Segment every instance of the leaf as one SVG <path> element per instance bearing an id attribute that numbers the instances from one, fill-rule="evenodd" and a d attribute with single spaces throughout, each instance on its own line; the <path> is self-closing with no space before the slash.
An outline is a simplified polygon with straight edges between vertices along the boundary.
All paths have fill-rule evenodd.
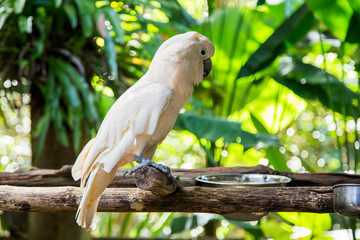
<path id="1" fill-rule="evenodd" d="M 256 239 L 261 239 L 265 238 L 263 231 L 261 230 L 259 226 L 253 226 L 252 224 L 244 222 L 236 221 L 229 221 L 229 222 L 238 227 L 246 231 L 252 235 Z"/>
<path id="2" fill-rule="evenodd" d="M 181 216 L 181 217 L 174 218 L 172 223 L 171 226 L 171 233 L 174 234 L 182 232 L 185 230 L 185 226 L 188 219 L 189 218 L 185 216 Z"/>
<path id="3" fill-rule="evenodd" d="M 359 43 L 360 39 L 360 17 L 359 13 L 355 12 L 354 12 L 353 16 L 352 16 L 348 30 L 346 36 L 345 41 L 352 43 Z"/>
<path id="4" fill-rule="evenodd" d="M 253 123 L 258 132 L 269 134 L 268 130 L 266 128 L 256 117 L 255 115 L 250 112 L 250 116 Z"/>
<path id="5" fill-rule="evenodd" d="M 117 13 L 111 8 L 104 8 L 103 10 L 106 18 L 110 23 L 113 28 L 112 30 L 115 32 L 115 36 L 114 38 L 117 43 L 123 44 L 125 43 L 125 39 L 126 33 L 124 29 L 120 27 L 120 25 L 122 21 Z"/>
<path id="6" fill-rule="evenodd" d="M 347 30 L 349 26 L 350 20 L 353 14 L 353 11 L 348 1 L 340 0 L 317 0 L 315 1 L 311 0 L 304 0 L 309 6 L 322 23 L 324 23 L 334 35 L 338 38 L 343 41 L 345 40 Z"/>
<path id="7" fill-rule="evenodd" d="M 278 147 L 270 146 L 269 147 L 265 149 L 267 159 L 269 160 L 269 165 L 273 166 L 275 170 L 286 171 L 290 171 L 286 164 L 286 160 L 283 154 L 281 154 Z M 259 132 L 265 133 L 269 133 L 265 126 L 251 113 L 251 119 L 253 122 L 256 128 Z"/>
<path id="8" fill-rule="evenodd" d="M 98 103 L 99 101 L 99 107 L 102 118 L 104 118 L 106 114 L 113 104 L 115 103 L 116 99 L 112 97 L 110 97 L 101 93 L 99 93 L 98 99 L 99 97 Z"/>
<path id="9" fill-rule="evenodd" d="M 207 161 L 206 166 L 209 167 L 215 167 L 219 166 L 218 162 L 216 161 L 214 156 L 211 150 L 205 146 L 200 142 L 200 145 L 205 152 L 207 157 Z"/>
<path id="10" fill-rule="evenodd" d="M 39 158 L 40 158 L 46 138 L 50 122 L 50 118 L 49 114 L 46 110 L 46 108 L 45 107 L 45 112 L 39 120 L 36 127 L 32 132 L 33 137 L 37 137 L 38 138 L 34 155 L 34 162 L 36 163 Z"/>
<path id="11" fill-rule="evenodd" d="M 360 13 L 360 0 L 348 0 L 348 2 L 354 11 L 356 11 L 359 15 Z"/>
<path id="12" fill-rule="evenodd" d="M 90 37 L 93 32 L 93 27 L 92 14 L 94 13 L 95 7 L 94 3 L 93 1 L 83 0 L 75 0 L 75 2 L 77 6 L 80 17 L 80 19 L 83 35 L 86 37 Z"/>
<path id="13" fill-rule="evenodd" d="M 5 12 L 0 12 L 0 31 L 4 25 L 6 20 L 10 15 L 12 11 L 12 9 L 6 9 L 9 11 Z"/>
<path id="14" fill-rule="evenodd" d="M 80 108 L 81 104 L 80 98 L 75 85 L 71 83 L 69 77 L 62 69 L 58 68 L 59 63 L 61 63 L 61 60 L 57 60 L 56 58 L 50 58 L 50 67 L 55 76 L 60 82 L 64 93 L 67 98 L 67 104 L 69 104 L 68 108 L 69 107 Z"/>
<path id="15" fill-rule="evenodd" d="M 57 108 L 53 110 L 56 111 L 55 117 L 52 120 L 59 142 L 66 147 L 70 146 L 69 145 L 66 128 L 65 129 L 63 118 L 63 114 L 60 108 Z"/>
<path id="16" fill-rule="evenodd" d="M 287 161 L 284 155 L 280 153 L 280 151 L 278 147 L 271 146 L 265 149 L 267 159 L 269 160 L 269 165 L 271 165 L 273 166 L 275 170 L 284 171 L 291 171 L 287 166 Z"/>
<path id="17" fill-rule="evenodd" d="M 74 118 L 74 126 L 72 126 L 73 132 L 73 139 L 74 149 L 76 153 L 79 153 L 81 141 L 82 135 L 82 127 L 81 120 L 82 122 L 82 117 L 81 115 Z"/>
<path id="18" fill-rule="evenodd" d="M 108 30 L 106 28 L 106 33 L 107 37 L 105 39 L 105 44 L 104 48 L 107 55 L 107 59 L 112 76 L 116 79 L 118 79 L 118 72 L 117 57 L 116 57 L 117 55 L 115 50 L 115 46 L 111 36 L 110 35 Z"/>
<path id="19" fill-rule="evenodd" d="M 70 3 L 67 4 L 63 6 L 65 7 L 63 7 L 66 14 L 69 19 L 71 26 L 73 29 L 77 27 L 78 23 L 77 13 L 74 5 Z"/>
<path id="20" fill-rule="evenodd" d="M 171 233 L 173 234 L 182 232 L 186 230 L 189 230 L 197 226 L 197 218 L 195 215 L 191 215 L 189 216 L 181 216 L 173 219 L 173 221 L 171 225 Z"/>
<path id="21" fill-rule="evenodd" d="M 55 7 L 58 8 L 60 7 L 63 1 L 61 0 L 54 0 L 55 4 Z"/>
<path id="22" fill-rule="evenodd" d="M 281 62 L 278 71 L 278 75 L 274 77 L 275 80 L 291 89 L 294 93 L 303 98 L 312 100 L 317 99 L 325 106 L 335 111 L 348 116 L 356 117 L 357 109 L 352 102 L 358 99 L 359 94 L 352 91 L 343 83 L 338 80 L 335 76 L 321 69 L 309 64 L 306 64 L 287 58 Z"/>
<path id="23" fill-rule="evenodd" d="M 85 37 L 90 37 L 93 31 L 93 25 L 92 20 L 90 15 L 87 15 L 81 14 L 80 17 L 82 29 L 82 31 Z"/>
<path id="24" fill-rule="evenodd" d="M 15 0 L 14 3 L 14 7 L 13 7 L 15 14 L 18 14 L 22 13 L 23 10 L 26 2 L 26 0 Z"/>
<path id="25" fill-rule="evenodd" d="M 258 147 L 278 146 L 279 145 L 278 141 L 276 137 L 270 135 L 257 133 L 258 134 L 254 134 L 241 130 L 241 123 L 228 121 L 226 118 L 211 116 L 205 116 L 189 113 L 184 114 L 179 114 L 178 118 L 175 125 L 176 126 L 191 132 L 199 138 L 204 138 L 210 141 L 214 142 L 222 137 L 226 143 L 237 143 L 241 138 L 241 143 L 245 148 Z"/>
<path id="26" fill-rule="evenodd" d="M 72 65 L 64 61 L 58 59 L 57 63 L 60 68 L 63 69 L 70 78 L 76 87 L 78 91 L 81 95 L 83 100 L 83 106 L 84 104 L 83 110 L 86 114 L 86 116 L 87 120 L 92 121 L 97 121 L 98 119 L 98 110 L 97 112 L 94 96 L 88 85 L 86 81 Z"/>
<path id="27" fill-rule="evenodd" d="M 296 42 L 301 38 L 313 27 L 314 23 L 314 18 L 311 12 L 306 4 L 304 4 L 290 17 L 283 22 L 275 31 L 258 49 L 249 59 L 241 69 L 237 77 L 238 78 L 249 76 L 261 70 L 266 67 L 283 52 L 286 48 L 286 43 L 294 44 Z"/>

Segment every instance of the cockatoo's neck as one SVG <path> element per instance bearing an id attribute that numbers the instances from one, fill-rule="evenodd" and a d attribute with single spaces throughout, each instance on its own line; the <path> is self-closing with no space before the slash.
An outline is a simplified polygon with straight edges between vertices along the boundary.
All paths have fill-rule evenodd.
<path id="1" fill-rule="evenodd" d="M 165 62 L 153 62 L 145 76 L 144 76 L 146 80 L 156 82 L 164 85 L 173 91 L 174 95 L 184 101 L 183 104 L 187 102 L 193 92 L 194 84 L 198 84 L 202 78 L 201 69 L 202 68 L 198 67 L 199 71 L 196 71 L 197 68 L 194 62 L 190 61 L 176 61 L 169 61 Z"/>

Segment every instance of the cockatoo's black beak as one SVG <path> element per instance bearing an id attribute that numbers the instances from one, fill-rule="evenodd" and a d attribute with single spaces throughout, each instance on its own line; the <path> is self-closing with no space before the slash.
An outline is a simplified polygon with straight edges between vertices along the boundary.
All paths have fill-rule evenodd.
<path id="1" fill-rule="evenodd" d="M 203 61 L 204 69 L 203 77 L 205 78 L 210 72 L 212 68 L 212 63 L 210 58 L 207 59 Z"/>

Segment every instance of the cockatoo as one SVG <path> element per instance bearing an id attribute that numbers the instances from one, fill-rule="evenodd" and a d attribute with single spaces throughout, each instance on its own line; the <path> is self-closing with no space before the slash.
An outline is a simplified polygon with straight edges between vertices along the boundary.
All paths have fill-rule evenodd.
<path id="1" fill-rule="evenodd" d="M 214 55 L 214 46 L 208 38 L 196 32 L 188 32 L 171 37 L 160 46 L 153 59 L 147 72 L 136 83 L 120 96 L 110 109 L 104 119 L 96 136 L 87 143 L 77 158 L 72 168 L 72 175 L 75 182 L 81 178 L 82 195 L 76 216 L 77 223 L 82 227 L 90 229 L 98 204 L 101 195 L 111 182 L 118 168 L 135 160 L 145 165 L 153 165 L 164 171 L 167 175 L 171 176 L 169 168 L 151 161 L 158 144 L 162 142 L 172 128 L 181 109 L 189 99 L 193 91 L 193 86 L 199 84 L 209 73 L 212 67 L 210 58 Z"/>

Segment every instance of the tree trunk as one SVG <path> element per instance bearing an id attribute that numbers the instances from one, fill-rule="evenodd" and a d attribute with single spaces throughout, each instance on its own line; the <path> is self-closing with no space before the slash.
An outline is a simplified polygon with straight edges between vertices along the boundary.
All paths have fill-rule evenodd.
<path id="1" fill-rule="evenodd" d="M 28 235 L 29 239 L 39 240 L 52 239 L 56 240 L 65 239 L 86 239 L 90 238 L 90 235 L 76 224 L 75 219 L 75 213 L 63 212 L 65 213 L 29 213 L 28 218 L 29 229 L 28 230 Z M 70 140 L 70 147 L 64 147 L 58 140 L 54 128 L 50 125 L 42 152 L 40 158 L 35 162 L 33 159 L 33 166 L 41 168 L 59 168 L 66 164 L 73 164 L 76 158 L 72 145 Z M 36 86 L 32 86 L 31 93 L 31 128 L 34 130 L 43 112 L 44 101 L 39 91 Z M 36 138 L 32 137 L 31 141 L 32 143 L 32 151 L 34 154 L 38 141 Z"/>

